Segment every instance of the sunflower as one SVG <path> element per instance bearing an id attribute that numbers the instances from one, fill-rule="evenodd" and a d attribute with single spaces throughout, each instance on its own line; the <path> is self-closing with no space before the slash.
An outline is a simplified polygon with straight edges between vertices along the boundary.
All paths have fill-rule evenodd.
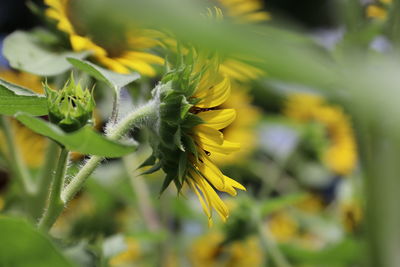
<path id="1" fill-rule="evenodd" d="M 48 143 L 47 139 L 42 136 L 37 134 L 17 121 L 15 120 L 11 120 L 11 126 L 17 148 L 22 157 L 22 159 L 29 168 L 39 168 L 43 162 L 46 149 Z M 37 93 L 43 94 L 43 89 L 41 83 L 41 79 L 37 76 L 26 73 L 22 73 L 9 70 L 0 70 L 0 78 L 24 87 L 29 88 Z M 3 134 L 0 130 L 0 149 L 4 155 L 8 154 Z"/>
<path id="2" fill-rule="evenodd" d="M 213 154 L 210 156 L 215 162 L 221 165 L 244 162 L 242 161 L 250 154 L 257 144 L 257 138 L 254 126 L 260 117 L 260 112 L 256 107 L 251 104 L 252 99 L 248 93 L 247 88 L 235 82 L 231 82 L 231 94 L 227 101 L 220 106 L 220 108 L 240 110 L 240 113 L 237 113 L 236 118 L 230 125 L 223 129 L 224 138 L 232 142 L 236 142 L 241 144 L 240 150 L 229 155 Z"/>
<path id="3" fill-rule="evenodd" d="M 322 156 L 324 163 L 333 171 L 341 175 L 345 175 L 350 173 L 355 169 L 357 161 L 356 144 L 354 135 L 350 120 L 340 107 L 327 104 L 323 98 L 315 95 L 303 93 L 296 93 L 289 96 L 284 112 L 288 117 L 303 123 L 310 122 L 317 122 L 324 126 L 328 137 L 329 143 Z"/>
<path id="4" fill-rule="evenodd" d="M 113 71 L 120 73 L 128 73 L 132 71 L 137 71 L 143 75 L 149 76 L 153 76 L 157 73 L 150 64 L 163 64 L 164 60 L 160 57 L 145 51 L 158 45 L 157 37 L 161 35 L 156 31 L 145 29 L 133 29 L 129 30 L 129 34 L 123 34 L 117 40 L 110 42 L 111 38 L 107 40 L 99 40 L 102 38 L 96 38 L 91 36 L 82 29 L 82 22 L 77 21 L 72 12 L 73 0 L 44 0 L 48 7 L 45 12 L 48 17 L 56 20 L 58 29 L 68 34 L 73 51 L 92 51 L 94 57 L 99 63 Z"/>
<path id="5" fill-rule="evenodd" d="M 254 236 L 247 239 L 224 244 L 224 236 L 219 232 L 211 232 L 197 239 L 191 246 L 189 252 L 189 258 L 191 263 L 194 267 L 213 266 L 229 266 L 233 267 L 248 266 L 262 266 L 263 256 L 263 252 L 260 243 Z"/>
<path id="6" fill-rule="evenodd" d="M 179 191 L 184 184 L 189 186 L 198 197 L 210 224 L 214 208 L 224 221 L 228 218 L 229 212 L 227 207 L 215 190 L 225 192 L 231 195 L 237 195 L 236 189 L 246 190 L 241 184 L 223 174 L 211 159 L 212 154 L 227 155 L 240 149 L 240 144 L 228 141 L 224 139 L 223 129 L 229 126 L 236 118 L 236 112 L 233 108 L 225 109 L 220 107 L 229 99 L 231 88 L 229 78 L 218 71 L 219 61 L 218 56 L 205 56 L 193 51 L 186 56 L 186 61 L 179 64 L 163 78 L 162 83 L 158 88 L 160 97 L 160 122 L 158 130 L 158 134 L 161 139 L 154 151 L 154 155 L 159 159 L 158 166 L 162 167 L 167 176 L 164 182 L 163 191 L 173 180 Z"/>

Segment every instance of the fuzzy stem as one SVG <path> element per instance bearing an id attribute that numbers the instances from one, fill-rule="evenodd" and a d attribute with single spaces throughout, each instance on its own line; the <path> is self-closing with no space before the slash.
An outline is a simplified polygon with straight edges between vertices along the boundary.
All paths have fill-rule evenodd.
<path id="1" fill-rule="evenodd" d="M 119 112 L 120 98 L 120 89 L 116 88 L 114 88 L 114 96 L 113 103 L 112 112 L 110 120 L 111 123 L 114 124 L 118 121 Z"/>
<path id="2" fill-rule="evenodd" d="M 63 147 L 60 153 L 55 175 L 54 176 L 49 197 L 48 207 L 44 213 L 42 218 L 40 220 L 38 225 L 39 229 L 45 230 L 49 230 L 56 220 L 61 213 L 62 209 L 64 205 L 60 197 L 61 190 L 63 186 L 66 169 L 68 158 L 69 151 L 64 148 Z"/>
<path id="3" fill-rule="evenodd" d="M 155 117 L 156 108 L 153 101 L 139 108 L 131 113 L 123 119 L 108 132 L 107 135 L 111 140 L 118 140 L 128 132 L 134 126 L 138 124 L 147 119 L 149 120 Z M 96 156 L 92 156 L 71 181 L 61 193 L 61 198 L 65 204 L 69 202 L 82 187 L 88 177 L 94 170 L 102 160 L 104 157 Z"/>
<path id="4" fill-rule="evenodd" d="M 31 208 L 33 215 L 35 219 L 42 215 L 42 213 L 49 195 L 49 188 L 50 188 L 53 176 L 53 171 L 57 162 L 57 156 L 59 152 L 59 145 L 51 140 L 48 145 L 47 152 L 44 164 L 39 174 L 38 181 L 35 190 L 36 190 L 35 195 L 36 195 Z"/>
<path id="5" fill-rule="evenodd" d="M 9 120 L 9 119 L 4 116 L 1 116 L 0 123 L 3 129 L 4 134 L 6 141 L 7 148 L 7 152 L 11 166 L 12 171 L 24 194 L 26 194 L 26 198 L 34 193 L 34 186 L 31 179 L 30 175 L 26 167 L 22 161 L 21 156 L 15 143 L 14 137 Z"/>

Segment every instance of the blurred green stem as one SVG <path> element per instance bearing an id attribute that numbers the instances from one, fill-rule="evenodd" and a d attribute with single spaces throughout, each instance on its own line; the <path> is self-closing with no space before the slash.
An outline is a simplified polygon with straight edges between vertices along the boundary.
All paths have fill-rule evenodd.
<path id="1" fill-rule="evenodd" d="M 60 197 L 61 189 L 63 187 L 67 164 L 69 151 L 62 147 L 57 165 L 56 172 L 53 179 L 51 186 L 50 193 L 48 201 L 48 206 L 39 222 L 38 227 L 43 230 L 48 231 L 54 223 L 59 215 L 61 214 L 64 204 Z"/>
<path id="2" fill-rule="evenodd" d="M 16 146 L 14 138 L 14 134 L 12 131 L 10 122 L 8 118 L 4 116 L 1 116 L 0 123 L 4 133 L 5 141 L 6 139 L 8 162 L 10 163 L 12 171 L 23 192 L 25 195 L 25 197 L 28 197 L 34 193 L 34 186 L 31 179 L 29 172 L 26 167 L 22 160 L 21 156 Z"/>
<path id="3" fill-rule="evenodd" d="M 147 226 L 150 231 L 156 231 L 160 230 L 160 223 L 155 211 L 154 210 L 150 196 L 148 187 L 142 176 L 138 176 L 138 177 L 134 175 L 135 167 L 139 165 L 135 163 L 135 156 L 129 155 L 125 157 L 124 156 L 123 160 L 125 168 L 129 176 L 133 191 L 134 191 L 138 201 L 137 202 L 141 213 L 145 221 Z"/>
<path id="4" fill-rule="evenodd" d="M 262 219 L 259 215 L 258 222 L 258 232 L 263 246 L 268 256 L 270 256 L 272 261 L 274 262 L 274 266 L 281 267 L 289 267 L 291 266 L 278 247 L 274 239 L 269 230 L 268 225 L 264 224 Z"/>
<path id="5" fill-rule="evenodd" d="M 388 34 L 393 44 L 396 48 L 400 48 L 400 1 L 396 0 L 390 4 L 391 6 L 389 14 L 388 23 Z"/>
<path id="6" fill-rule="evenodd" d="M 33 202 L 31 211 L 33 216 L 35 219 L 41 216 L 44 208 L 46 204 L 47 199 L 49 195 L 49 191 L 53 176 L 53 171 L 57 162 L 57 156 L 59 152 L 59 145 L 50 139 L 48 144 L 46 157 L 42 168 L 39 174 L 37 183 L 35 188 L 36 192 L 35 193 L 36 197 Z"/>

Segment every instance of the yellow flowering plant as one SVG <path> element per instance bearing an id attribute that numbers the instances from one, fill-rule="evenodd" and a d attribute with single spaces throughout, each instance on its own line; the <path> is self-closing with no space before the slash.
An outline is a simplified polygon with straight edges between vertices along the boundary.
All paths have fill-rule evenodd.
<path id="1" fill-rule="evenodd" d="M 332 2 L 338 12 L 329 11 L 332 29 L 319 24 L 321 31 L 309 28 L 308 23 L 320 15 L 315 5 L 309 11 L 306 3 L 294 3 L 289 7 L 282 1 L 240 0 L 112 0 L 42 0 L 28 5 L 40 19 L 38 25 L 20 28 L 0 40 L 2 51 L 0 77 L 0 223 L 2 241 L 0 245 L 0 266 L 273 266 L 281 267 L 302 266 L 399 266 L 398 243 L 400 216 L 397 208 L 400 166 L 397 161 L 400 156 L 399 104 L 396 96 L 399 83 L 400 11 L 398 3 L 385 0 L 370 2 L 350 1 Z M 301 24 L 297 21 L 305 17 L 309 20 Z"/>

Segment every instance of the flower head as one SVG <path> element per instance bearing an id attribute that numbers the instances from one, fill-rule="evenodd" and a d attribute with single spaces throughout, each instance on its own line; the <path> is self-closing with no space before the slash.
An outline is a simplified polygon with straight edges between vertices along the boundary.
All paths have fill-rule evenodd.
<path id="1" fill-rule="evenodd" d="M 46 10 L 46 15 L 51 18 L 57 21 L 57 25 L 58 29 L 68 34 L 73 51 L 83 51 L 87 50 L 93 52 L 93 56 L 99 63 L 116 72 L 123 73 L 128 73 L 132 71 L 137 71 L 142 74 L 148 76 L 154 76 L 156 73 L 151 64 L 163 64 L 164 62 L 162 58 L 146 51 L 158 45 L 156 37 L 160 36 L 158 32 L 146 29 L 130 29 L 126 32 L 121 33 L 115 40 L 112 38 L 97 38 L 90 35 L 83 29 L 82 24 L 73 12 L 73 0 L 45 0 L 45 3 L 49 6 Z"/>
<path id="2" fill-rule="evenodd" d="M 91 121 L 93 109 L 95 105 L 93 97 L 89 90 L 83 90 L 79 82 L 77 85 L 71 75 L 71 79 L 67 81 L 63 89 L 56 91 L 52 89 L 45 83 L 45 88 L 48 102 L 49 118 L 52 123 L 57 124 L 64 130 L 68 132 L 78 130 Z"/>
<path id="3" fill-rule="evenodd" d="M 158 166 L 164 170 L 166 177 L 163 187 L 164 190 L 173 181 L 179 190 L 186 183 L 197 195 L 203 208 L 211 224 L 212 210 L 215 209 L 222 219 L 226 220 L 229 214 L 227 207 L 216 192 L 216 190 L 236 195 L 236 189 L 246 190 L 243 186 L 234 180 L 224 175 L 214 163 L 210 156 L 214 154 L 227 155 L 239 149 L 239 144 L 225 140 L 222 130 L 232 123 L 236 117 L 236 111 L 232 109 L 224 109 L 219 107 L 230 97 L 230 82 L 228 77 L 223 75 L 218 71 L 219 63 L 219 57 L 200 54 L 193 50 L 187 56 L 179 57 L 156 90 L 160 100 L 160 122 L 157 130 L 161 140 L 154 149 L 154 156 L 159 159 Z"/>

